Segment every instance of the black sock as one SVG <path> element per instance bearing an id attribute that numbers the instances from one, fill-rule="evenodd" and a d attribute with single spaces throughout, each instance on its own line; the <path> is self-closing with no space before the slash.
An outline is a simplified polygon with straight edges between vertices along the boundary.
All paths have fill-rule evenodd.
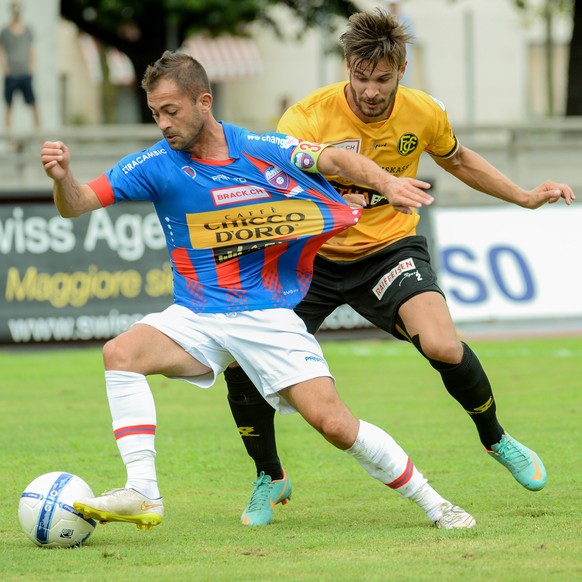
<path id="1" fill-rule="evenodd" d="M 283 470 L 277 452 L 274 422 L 275 411 L 266 401 L 258 391 L 241 367 L 226 368 L 224 375 L 228 390 L 228 400 L 231 411 L 248 454 L 256 464 L 257 476 L 262 472 L 270 476 L 274 481 L 283 478 Z"/>
<path id="2" fill-rule="evenodd" d="M 457 365 L 452 365 L 437 361 L 429 360 L 431 364 L 441 375 L 444 385 L 451 396 L 460 403 L 476 425 L 480 440 L 487 449 L 491 449 L 492 445 L 499 442 L 504 432 L 496 417 L 496 406 L 490 383 L 477 357 L 468 345 L 463 343 L 464 351 L 461 362 Z"/>

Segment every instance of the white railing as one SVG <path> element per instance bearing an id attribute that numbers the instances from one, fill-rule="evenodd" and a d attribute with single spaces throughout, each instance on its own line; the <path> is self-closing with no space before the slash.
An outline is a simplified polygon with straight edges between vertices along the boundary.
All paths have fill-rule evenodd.
<path id="1" fill-rule="evenodd" d="M 478 152 L 513 180 L 526 188 L 531 188 L 546 179 L 569 183 L 577 192 L 582 192 L 582 118 L 562 118 L 523 125 L 507 126 L 456 127 L 457 134 L 462 144 Z M 21 134 L 16 139 L 0 132 L 0 197 L 15 194 L 26 196 L 28 192 L 49 189 L 50 185 L 40 162 L 40 146 L 45 139 L 62 139 L 71 149 L 73 169 L 76 177 L 83 182 L 93 179 L 126 154 L 143 149 L 160 139 L 160 132 L 154 124 L 124 125 L 67 127 L 49 134 L 41 131 L 33 134 Z M 444 205 L 468 205 L 494 203 L 493 199 L 479 195 L 436 166 L 429 156 L 422 157 L 418 176 L 434 181 L 437 203 Z"/>

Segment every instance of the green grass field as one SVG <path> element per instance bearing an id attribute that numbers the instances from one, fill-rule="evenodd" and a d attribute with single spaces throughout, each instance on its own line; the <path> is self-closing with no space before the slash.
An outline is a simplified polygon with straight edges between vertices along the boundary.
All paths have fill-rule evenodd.
<path id="1" fill-rule="evenodd" d="M 104 386 L 100 349 L 3 350 L 0 356 L 2 429 L 0 433 L 0 580 L 81 580 L 94 581 L 175 580 L 227 581 L 272 579 L 300 581 L 418 580 L 555 581 L 582 580 L 582 496 L 581 413 L 582 338 L 470 342 L 482 360 L 494 387 L 500 420 L 509 433 L 537 450 L 549 471 L 549 483 L 543 491 L 534 493 L 522 489 L 507 472 L 484 453 L 470 419 L 446 393 L 437 374 L 409 345 L 393 341 L 324 342 L 324 349 L 341 394 L 356 415 L 384 428 L 395 437 L 440 493 L 475 515 L 479 526 L 468 531 L 442 531 L 431 527 L 420 509 L 368 476 L 355 461 L 328 444 L 297 415 L 278 417 L 279 451 L 294 485 L 292 501 L 275 509 L 275 524 L 262 528 L 244 528 L 238 520 L 250 494 L 255 467 L 245 453 L 228 409 L 223 381 L 207 391 L 156 376 L 151 381 L 158 408 L 158 474 L 166 509 L 165 523 L 147 533 L 127 524 L 99 525 L 85 547 L 69 550 L 38 549 L 21 532 L 17 516 L 19 497 L 26 485 L 40 474 L 58 470 L 73 472 L 89 482 L 95 493 L 124 484 L 125 474 L 113 437 Z"/>

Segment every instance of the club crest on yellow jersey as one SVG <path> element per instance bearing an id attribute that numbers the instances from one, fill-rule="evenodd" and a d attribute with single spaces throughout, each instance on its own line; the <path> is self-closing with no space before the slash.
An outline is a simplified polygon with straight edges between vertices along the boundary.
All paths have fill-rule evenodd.
<path id="1" fill-rule="evenodd" d="M 411 133 L 405 133 L 399 138 L 398 143 L 397 150 L 402 156 L 406 156 L 413 152 L 417 147 L 419 142 L 418 138 L 415 134 Z"/>

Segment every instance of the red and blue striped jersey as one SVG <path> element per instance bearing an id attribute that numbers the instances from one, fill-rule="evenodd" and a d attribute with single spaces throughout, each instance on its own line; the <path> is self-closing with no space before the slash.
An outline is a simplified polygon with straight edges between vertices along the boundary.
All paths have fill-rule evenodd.
<path id="1" fill-rule="evenodd" d="M 218 313 L 279 307 L 292 308 L 303 298 L 311 282 L 313 258 L 322 244 L 333 235 L 356 223 L 361 215 L 361 209 L 352 209 L 321 175 L 302 171 L 298 166 L 308 169 L 312 162 L 300 151 L 302 143 L 295 138 L 278 133 L 258 134 L 223 123 L 230 158 L 223 161 L 193 159 L 187 152 L 171 150 L 164 138 L 146 150 L 126 156 L 99 178 L 89 184 L 99 197 L 103 206 L 122 201 L 148 200 L 153 203 L 164 232 L 174 276 L 174 302 L 199 313 Z"/>

